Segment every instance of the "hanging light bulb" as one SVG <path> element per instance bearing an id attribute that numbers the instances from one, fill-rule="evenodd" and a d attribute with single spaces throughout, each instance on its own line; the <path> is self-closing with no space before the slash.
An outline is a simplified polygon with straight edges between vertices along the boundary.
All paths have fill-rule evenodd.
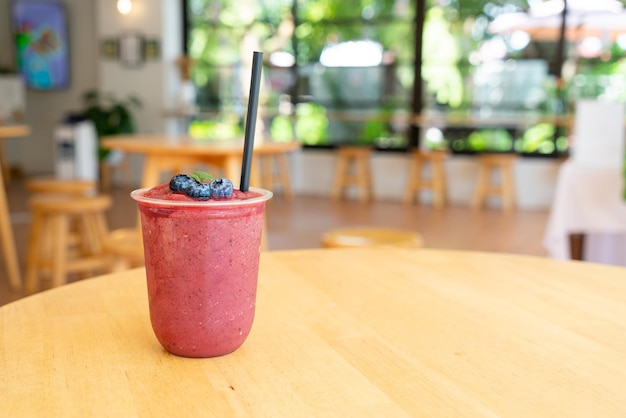
<path id="1" fill-rule="evenodd" d="M 130 0 L 117 0 L 117 8 L 119 12 L 120 13 L 124 15 L 129 14 L 132 9 L 132 1 Z"/>

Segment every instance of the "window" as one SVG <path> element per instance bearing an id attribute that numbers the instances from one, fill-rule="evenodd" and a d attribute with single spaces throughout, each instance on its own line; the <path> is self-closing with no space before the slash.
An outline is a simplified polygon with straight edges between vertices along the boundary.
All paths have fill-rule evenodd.
<path id="1" fill-rule="evenodd" d="M 228 0 L 188 0 L 188 53 L 193 62 L 192 79 L 197 89 L 197 103 L 202 110 L 241 125 L 245 116 L 252 51 L 264 51 L 264 76 L 260 104 L 265 133 L 275 140 L 289 140 L 295 136 L 307 146 L 332 146 L 345 143 L 374 145 L 380 148 L 406 148 L 408 141 L 409 124 L 408 115 L 412 114 L 415 40 L 415 5 L 413 0 L 250 0 L 243 2 L 232 2 Z"/>
<path id="2" fill-rule="evenodd" d="M 383 149 L 401 149 L 418 144 L 418 137 L 423 137 L 425 146 L 438 147 L 444 146 L 459 154 L 487 151 L 514 152 L 539 156 L 558 156 L 568 151 L 564 127 L 549 118 L 571 112 L 576 98 L 611 94 L 626 100 L 625 68 L 626 28 L 612 28 L 605 45 L 568 35 L 563 49 L 553 27 L 536 29 L 536 24 L 522 30 L 494 30 L 494 22 L 502 15 L 526 12 L 531 4 L 540 6 L 551 0 L 354 0 L 186 0 L 188 53 L 195 63 L 192 76 L 198 91 L 198 104 L 201 109 L 235 125 L 243 126 L 252 50 L 262 50 L 265 54 L 264 79 L 260 104 L 264 133 L 278 141 L 296 138 L 308 146 L 334 146 L 340 144 L 368 144 Z M 408 122 L 415 113 L 451 115 L 492 121 L 484 127 L 474 124 L 417 129 Z M 536 116 L 539 122 L 531 124 L 509 122 Z M 500 126 L 492 120 L 499 117 L 510 120 Z M 567 53 L 579 54 L 574 69 L 567 67 L 576 57 Z M 417 12 L 424 8 L 424 16 Z"/>

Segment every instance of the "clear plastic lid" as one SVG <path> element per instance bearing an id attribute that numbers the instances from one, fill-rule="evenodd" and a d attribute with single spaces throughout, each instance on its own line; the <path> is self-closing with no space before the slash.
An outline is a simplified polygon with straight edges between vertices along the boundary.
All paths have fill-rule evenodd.
<path id="1" fill-rule="evenodd" d="M 248 191 L 260 194 L 261 195 L 243 199 L 236 198 L 234 199 L 215 199 L 187 201 L 177 200 L 167 200 L 148 197 L 144 196 L 144 193 L 151 189 L 149 188 L 143 188 L 132 191 L 130 197 L 139 202 L 157 206 L 166 206 L 170 207 L 175 206 L 181 207 L 198 206 L 227 206 L 250 205 L 269 200 L 273 196 L 273 192 L 263 189 L 250 187 Z"/>

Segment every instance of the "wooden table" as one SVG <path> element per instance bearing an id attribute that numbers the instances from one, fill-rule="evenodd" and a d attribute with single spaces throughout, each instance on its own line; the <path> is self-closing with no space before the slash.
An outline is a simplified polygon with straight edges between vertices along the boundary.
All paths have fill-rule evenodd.
<path id="1" fill-rule="evenodd" d="M 141 187 L 153 187 L 161 182 L 163 173 L 184 172 L 185 168 L 206 164 L 216 167 L 222 171 L 222 175 L 231 180 L 237 188 L 240 182 L 243 147 L 243 141 L 217 142 L 196 141 L 186 136 L 171 137 L 164 135 L 121 135 L 102 138 L 101 147 L 133 153 L 145 156 Z M 278 142 L 260 141 L 254 145 L 252 165 L 250 175 L 250 185 L 261 187 L 261 178 L 258 168 L 258 157 L 289 153 L 301 148 L 300 142 Z M 267 234 L 263 233 L 262 248 L 268 249 Z"/>
<path id="2" fill-rule="evenodd" d="M 19 263 L 17 255 L 6 194 L 4 174 L 7 169 L 3 151 L 0 156 L 0 240 L 2 245 L 4 262 L 6 266 L 9 282 L 12 288 L 17 291 L 21 288 L 21 277 L 19 267 Z M 4 139 L 26 136 L 30 133 L 30 127 L 23 125 L 0 125 L 0 142 Z"/>
<path id="3" fill-rule="evenodd" d="M 122 135 L 103 138 L 100 145 L 106 148 L 119 150 L 124 152 L 145 155 L 145 160 L 142 181 L 142 187 L 150 187 L 159 183 L 163 172 L 170 172 L 183 167 L 201 164 L 207 164 L 215 166 L 223 171 L 223 175 L 238 185 L 240 180 L 243 145 L 242 141 L 234 142 L 217 142 L 195 141 L 185 136 L 169 137 L 165 135 Z M 294 151 L 302 146 L 297 142 L 278 143 L 278 142 L 261 141 L 255 145 L 253 153 L 255 157 L 280 153 L 286 153 Z M 252 185 L 258 185 L 260 180 L 254 162 L 250 181 Z"/>
<path id="4" fill-rule="evenodd" d="M 211 359 L 186 359 L 167 354 L 154 338 L 149 322 L 143 268 L 95 278 L 43 292 L 0 308 L 0 409 L 6 417 L 129 416 L 230 416 L 461 417 L 626 417 L 626 268 L 524 256 L 435 250 L 370 248 L 308 250 L 262 253 L 255 325 L 246 343 L 232 355 Z"/>

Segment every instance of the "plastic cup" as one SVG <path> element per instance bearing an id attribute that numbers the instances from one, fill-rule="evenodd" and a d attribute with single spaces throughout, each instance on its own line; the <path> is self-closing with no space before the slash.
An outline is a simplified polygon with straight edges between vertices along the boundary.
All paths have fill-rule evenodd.
<path id="1" fill-rule="evenodd" d="M 265 206 L 273 193 L 263 189 L 249 188 L 258 196 L 244 200 L 216 200 L 185 202 L 163 200 L 145 197 L 146 189 L 134 190 L 130 196 L 138 202 L 141 217 L 151 324 L 158 340 L 169 353 L 186 357 L 215 357 L 233 352 L 243 344 L 249 334 L 254 318 L 260 249 Z"/>

